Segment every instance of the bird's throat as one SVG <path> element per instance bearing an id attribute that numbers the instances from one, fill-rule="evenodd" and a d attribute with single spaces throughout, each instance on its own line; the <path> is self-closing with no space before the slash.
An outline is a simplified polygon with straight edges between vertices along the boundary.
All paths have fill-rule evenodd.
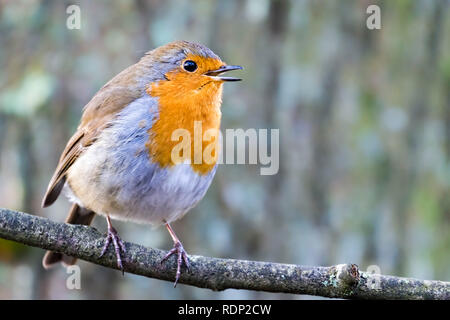
<path id="1" fill-rule="evenodd" d="M 149 131 L 149 140 L 146 144 L 151 160 L 163 167 L 170 167 L 182 162 L 189 162 L 196 173 L 203 175 L 208 174 L 216 164 L 218 153 L 218 137 L 220 126 L 221 113 L 220 109 L 222 94 L 222 84 L 218 82 L 206 83 L 192 87 L 192 83 L 183 85 L 185 79 L 177 79 L 173 76 L 170 80 L 164 80 L 151 84 L 147 90 L 147 94 L 158 98 L 159 116 Z"/>

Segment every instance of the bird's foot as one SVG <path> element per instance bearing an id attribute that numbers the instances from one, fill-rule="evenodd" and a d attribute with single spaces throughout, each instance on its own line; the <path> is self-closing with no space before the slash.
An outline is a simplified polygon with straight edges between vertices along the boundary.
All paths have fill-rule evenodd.
<path id="1" fill-rule="evenodd" d="M 183 262 L 188 270 L 189 270 L 190 266 L 189 260 L 186 252 L 183 247 L 182 243 L 180 241 L 176 241 L 173 248 L 165 255 L 161 261 L 161 265 L 162 264 L 171 256 L 175 254 L 177 255 L 177 267 L 176 276 L 174 284 L 174 287 L 176 287 L 178 281 L 181 274 L 181 266 Z"/>
<path id="2" fill-rule="evenodd" d="M 108 231 L 104 246 L 100 255 L 100 257 L 102 257 L 108 248 L 112 241 L 114 247 L 117 261 L 117 265 L 124 275 L 124 271 L 122 261 L 121 252 L 125 253 L 127 251 L 123 242 L 120 238 L 116 230 L 108 222 Z"/>

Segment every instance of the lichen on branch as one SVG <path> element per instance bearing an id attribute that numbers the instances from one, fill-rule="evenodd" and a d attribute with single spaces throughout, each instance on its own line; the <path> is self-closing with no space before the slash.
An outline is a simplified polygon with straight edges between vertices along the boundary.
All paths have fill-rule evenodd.
<path id="1" fill-rule="evenodd" d="M 182 272 L 179 283 L 218 291 L 232 288 L 261 291 L 312 295 L 335 298 L 361 299 L 450 299 L 450 282 L 423 280 L 365 273 L 354 264 L 341 264 L 328 267 L 285 264 L 205 257 L 190 255 L 191 268 Z M 115 254 L 110 249 L 104 256 L 99 257 L 104 243 L 104 235 L 92 227 L 54 222 L 48 219 L 16 211 L 0 208 L 0 237 L 35 247 L 59 252 L 106 267 L 117 269 Z M 172 258 L 164 264 L 159 263 L 167 252 L 131 243 L 125 243 L 127 251 L 124 255 L 124 266 L 125 272 L 173 282 L 175 277 L 176 263 Z"/>

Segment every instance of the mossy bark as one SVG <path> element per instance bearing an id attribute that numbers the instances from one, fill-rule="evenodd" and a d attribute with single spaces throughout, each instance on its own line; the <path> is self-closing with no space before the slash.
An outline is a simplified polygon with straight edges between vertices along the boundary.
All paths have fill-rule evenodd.
<path id="1" fill-rule="evenodd" d="M 214 290 L 239 289 L 312 295 L 335 298 L 368 299 L 450 299 L 450 282 L 423 280 L 362 273 L 355 264 L 344 264 L 328 267 L 315 267 L 229 259 L 222 259 L 198 256 L 189 256 L 191 264 L 190 270 L 183 269 L 179 282 L 185 284 Z M 48 219 L 6 209 L 0 209 L 0 237 L 43 249 L 56 251 L 107 267 L 117 269 L 115 254 L 111 248 L 102 258 L 100 255 L 105 238 L 103 234 L 91 227 L 54 222 Z M 126 272 L 174 282 L 176 266 L 174 257 L 162 265 L 160 262 L 166 252 L 161 250 L 148 248 L 132 243 L 125 243 L 127 251 L 124 257 L 124 268 Z"/>

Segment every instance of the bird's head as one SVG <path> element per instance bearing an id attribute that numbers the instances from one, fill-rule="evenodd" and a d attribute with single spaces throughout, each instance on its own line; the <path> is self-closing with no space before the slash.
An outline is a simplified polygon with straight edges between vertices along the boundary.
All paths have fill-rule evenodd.
<path id="1" fill-rule="evenodd" d="M 228 65 L 224 62 L 214 53 L 208 48 L 200 44 L 184 41 L 176 41 L 160 47 L 148 53 L 144 59 L 149 59 L 153 71 L 159 73 L 156 75 L 160 80 L 153 83 L 147 90 L 153 96 L 170 95 L 173 99 L 191 97 L 198 95 L 207 97 L 221 94 L 221 87 L 224 82 L 240 81 L 241 79 L 233 77 L 224 76 L 224 73 L 233 70 L 242 69 L 242 67 L 235 65 Z"/>

